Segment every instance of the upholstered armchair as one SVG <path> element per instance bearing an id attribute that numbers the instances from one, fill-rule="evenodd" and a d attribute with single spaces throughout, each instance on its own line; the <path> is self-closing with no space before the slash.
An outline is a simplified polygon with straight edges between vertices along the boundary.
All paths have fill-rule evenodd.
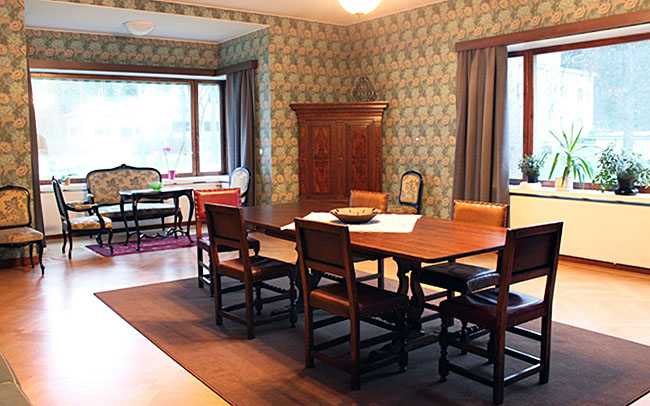
<path id="1" fill-rule="evenodd" d="M 97 243 L 101 246 L 103 245 L 102 234 L 108 234 L 108 244 L 112 256 L 113 248 L 111 244 L 113 232 L 110 218 L 102 216 L 99 211 L 99 207 L 96 203 L 84 202 L 73 202 L 67 203 L 61 189 L 59 181 L 53 177 L 52 182 L 54 192 L 61 220 L 62 226 L 63 241 L 62 252 L 65 253 L 66 246 L 69 242 L 68 258 L 71 260 L 73 244 L 72 235 L 85 235 L 96 236 Z M 69 217 L 70 212 L 75 213 L 87 213 L 87 216 Z"/>
<path id="2" fill-rule="evenodd" d="M 42 256 L 45 243 L 45 239 L 43 233 L 30 227 L 32 220 L 30 208 L 30 194 L 28 190 L 22 187 L 9 185 L 0 188 L 0 247 L 15 248 L 21 248 L 29 245 L 29 254 L 31 265 L 34 268 L 33 253 L 33 247 L 35 244 L 38 248 L 38 256 L 42 274 L 44 274 L 44 266 L 42 260 Z"/>
<path id="3" fill-rule="evenodd" d="M 234 170 L 230 176 L 229 188 L 240 188 L 241 203 L 242 207 L 247 205 L 247 200 L 248 192 L 250 184 L 250 173 L 245 167 L 239 167 Z"/>

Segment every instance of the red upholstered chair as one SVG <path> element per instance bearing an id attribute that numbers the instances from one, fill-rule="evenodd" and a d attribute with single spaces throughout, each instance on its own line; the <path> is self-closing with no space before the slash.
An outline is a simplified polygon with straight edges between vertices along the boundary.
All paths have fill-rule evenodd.
<path id="1" fill-rule="evenodd" d="M 497 271 L 499 278 L 497 287 L 448 299 L 440 303 L 439 309 L 443 323 L 440 335 L 441 356 L 439 362 L 440 381 L 445 382 L 450 371 L 491 386 L 493 390 L 493 403 L 499 406 L 503 401 L 504 387 L 539 372 L 539 384 L 548 383 L 550 362 L 552 305 L 557 269 L 562 228 L 562 222 L 508 230 L 504 251 L 498 262 Z M 447 348 L 450 345 L 486 358 L 493 364 L 493 375 L 489 378 L 449 362 Z M 448 321 L 456 318 L 491 331 L 487 349 L 472 345 L 465 340 L 462 331 L 450 333 Z M 506 331 L 541 342 L 539 357 L 527 354 L 523 352 L 506 346 Z M 543 299 L 522 294 L 510 290 L 510 284 L 541 277 L 546 277 Z M 532 365 L 519 372 L 504 377 L 505 354 Z M 541 333 L 534 332 L 518 326 L 536 319 L 541 319 Z"/>
<path id="2" fill-rule="evenodd" d="M 202 226 L 206 222 L 205 203 L 210 203 L 227 205 L 235 207 L 241 207 L 240 188 L 232 188 L 230 189 L 222 189 L 194 190 L 196 212 L 197 256 L 198 280 L 199 288 L 203 288 L 206 283 L 210 288 L 211 295 L 214 295 L 214 288 L 211 282 L 210 262 L 203 261 L 203 252 L 210 253 L 210 241 L 208 237 L 203 237 L 202 232 Z M 254 238 L 248 237 L 249 246 L 258 255 L 260 248 L 260 242 Z M 233 251 L 233 249 L 223 246 L 219 246 L 217 252 L 224 252 Z M 241 286 L 234 286 L 233 290 L 241 289 Z M 224 288 L 224 293 L 231 290 Z"/>

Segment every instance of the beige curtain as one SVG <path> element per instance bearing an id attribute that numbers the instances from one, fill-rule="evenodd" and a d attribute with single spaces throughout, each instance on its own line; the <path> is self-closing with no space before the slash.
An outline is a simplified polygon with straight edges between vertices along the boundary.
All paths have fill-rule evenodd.
<path id="1" fill-rule="evenodd" d="M 470 200 L 506 203 L 508 199 L 508 147 L 504 129 L 506 97 L 507 57 L 506 47 L 493 47 L 459 52 L 457 72 L 457 129 L 454 176 L 453 198 Z"/>
<path id="2" fill-rule="evenodd" d="M 225 105 L 226 115 L 226 138 L 228 173 L 239 167 L 245 167 L 250 172 L 250 183 L 246 201 L 247 205 L 255 205 L 255 190 L 256 180 L 254 147 L 255 131 L 255 72 L 252 68 L 229 73 L 226 77 Z"/>

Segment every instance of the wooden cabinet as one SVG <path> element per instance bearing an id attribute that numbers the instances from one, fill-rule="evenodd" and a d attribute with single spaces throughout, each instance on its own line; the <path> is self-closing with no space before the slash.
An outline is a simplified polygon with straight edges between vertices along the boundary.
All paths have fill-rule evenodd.
<path id="1" fill-rule="evenodd" d="M 383 113 L 387 106 L 388 102 L 365 102 L 361 103 L 323 103 L 291 104 L 291 108 L 297 113 L 299 128 L 299 177 L 301 198 L 333 200 L 342 200 L 348 198 L 350 190 L 356 189 L 360 190 L 381 191 L 382 185 L 382 123 Z"/>

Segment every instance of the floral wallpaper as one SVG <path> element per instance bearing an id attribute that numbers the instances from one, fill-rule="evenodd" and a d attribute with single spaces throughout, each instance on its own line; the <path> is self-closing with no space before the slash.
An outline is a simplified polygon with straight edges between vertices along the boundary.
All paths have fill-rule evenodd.
<path id="1" fill-rule="evenodd" d="M 219 44 L 210 43 L 197 43 L 193 42 L 90 34 L 75 33 L 45 30 L 33 30 L 27 29 L 28 57 L 34 59 L 63 61 L 160 66 L 204 68 L 215 68 L 218 63 Z"/>
<path id="2" fill-rule="evenodd" d="M 269 28 L 217 45 L 38 31 L 24 31 L 22 3 L 17 0 L 0 0 L 9 20 L 3 20 L 2 40 L 0 47 L 3 77 L 0 93 L 3 128 L 10 127 L 9 135 L 5 132 L 1 141 L 12 140 L 9 146 L 13 152 L 22 141 L 23 152 L 12 154 L 14 169 L 8 172 L 4 165 L 0 177 L 10 173 L 10 179 L 29 181 L 28 139 L 25 124 L 27 110 L 22 97 L 26 88 L 24 65 L 25 37 L 29 39 L 31 56 L 41 59 L 72 60 L 176 66 L 222 66 L 257 57 L 260 64 L 257 75 L 259 114 L 257 125 L 260 148 L 258 194 L 263 202 L 285 202 L 298 198 L 298 131 L 295 115 L 288 105 L 294 102 L 330 102 L 351 101 L 350 89 L 360 76 L 368 76 L 380 99 L 391 103 L 385 115 L 384 136 L 384 190 L 391 193 L 391 200 L 396 201 L 401 173 L 412 168 L 422 173 L 425 179 L 423 211 L 427 215 L 449 217 L 455 135 L 455 79 L 456 63 L 455 42 L 634 11 L 650 7 L 650 0 L 604 0 L 589 2 L 578 0 L 474 0 L 446 1 L 345 27 L 289 18 L 193 5 L 150 0 L 66 0 L 70 2 L 264 24 Z M 8 148 L 7 144 L 0 144 L 0 152 Z"/>
<path id="3" fill-rule="evenodd" d="M 0 186 L 13 185 L 26 187 L 31 191 L 31 165 L 27 76 L 27 67 L 23 3 L 18 1 L 0 0 Z M 0 251 L 0 259 L 15 258 L 25 255 L 19 250 L 13 249 Z"/>

